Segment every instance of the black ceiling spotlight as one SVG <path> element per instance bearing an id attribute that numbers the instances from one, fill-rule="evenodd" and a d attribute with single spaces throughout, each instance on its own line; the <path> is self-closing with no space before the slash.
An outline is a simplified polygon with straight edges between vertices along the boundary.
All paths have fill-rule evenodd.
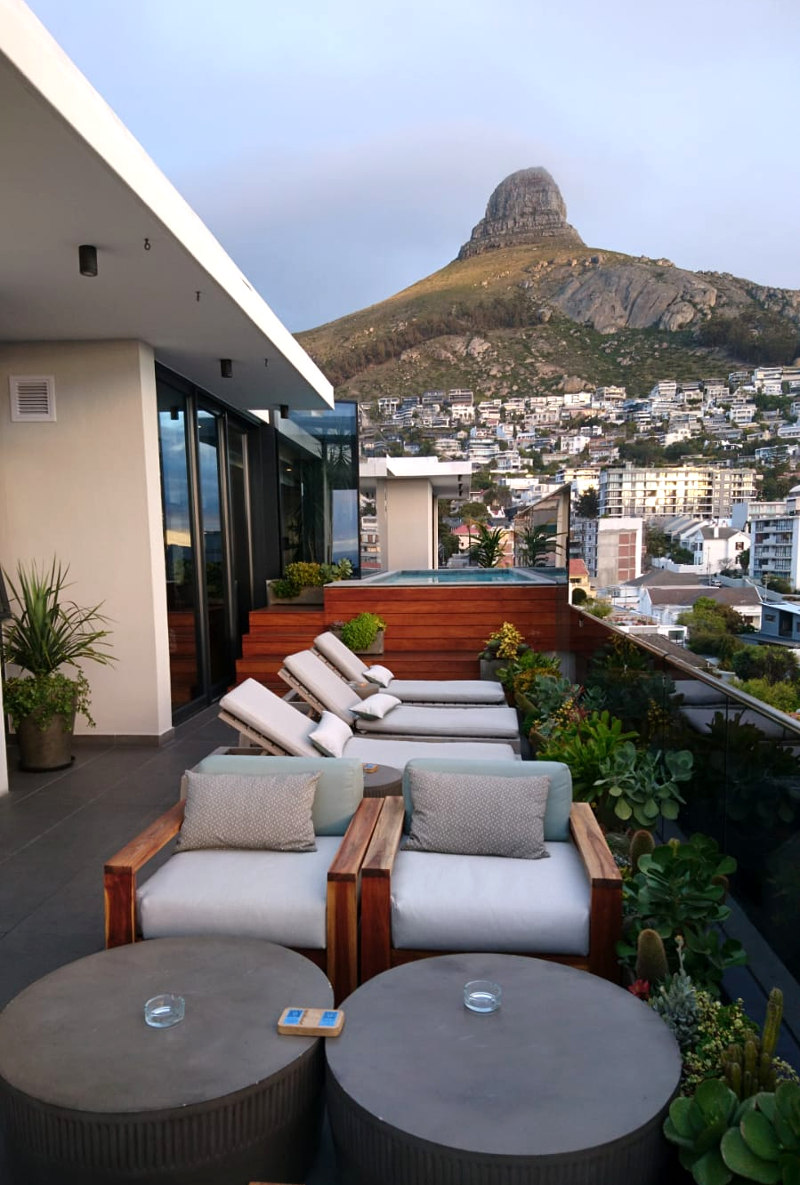
<path id="1" fill-rule="evenodd" d="M 279 406 L 279 413 L 281 418 L 287 419 L 289 415 L 289 408 L 287 404 L 283 404 Z"/>
<path id="2" fill-rule="evenodd" d="M 96 277 L 98 273 L 97 252 L 97 248 L 92 245 L 84 244 L 79 246 L 79 268 L 81 276 L 92 277 Z"/>
<path id="3" fill-rule="evenodd" d="M 232 378 L 232 360 L 228 358 L 222 358 L 220 361 L 220 373 L 222 378 Z"/>

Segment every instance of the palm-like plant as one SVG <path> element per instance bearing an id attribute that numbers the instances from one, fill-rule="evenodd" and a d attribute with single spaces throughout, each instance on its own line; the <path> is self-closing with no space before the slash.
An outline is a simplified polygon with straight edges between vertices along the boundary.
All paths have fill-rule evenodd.
<path id="1" fill-rule="evenodd" d="M 4 684 L 4 704 L 15 723 L 34 715 L 39 728 L 47 727 L 54 715 L 66 715 L 77 709 L 91 721 L 88 709 L 88 684 L 77 663 L 88 660 L 107 665 L 115 661 L 106 640 L 110 635 L 100 605 L 83 608 L 63 598 L 69 569 L 54 559 L 48 569 L 34 563 L 28 568 L 18 564 L 16 582 L 5 572 L 11 602 L 11 617 L 5 625 L 5 656 L 7 661 L 28 674 L 7 679 Z M 77 668 L 72 678 L 60 671 L 62 667 Z"/>
<path id="2" fill-rule="evenodd" d="M 504 533 L 502 528 L 491 528 L 480 522 L 477 526 L 477 537 L 470 547 L 469 556 L 471 562 L 482 568 L 493 568 L 498 566 L 504 554 Z"/>

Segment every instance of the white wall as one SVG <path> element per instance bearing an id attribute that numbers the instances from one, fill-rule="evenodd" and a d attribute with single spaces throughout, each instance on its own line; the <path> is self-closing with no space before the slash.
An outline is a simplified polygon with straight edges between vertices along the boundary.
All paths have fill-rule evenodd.
<path id="1" fill-rule="evenodd" d="M 431 481 L 424 479 L 403 479 L 386 480 L 386 549 L 384 559 L 385 565 L 389 570 L 406 569 L 430 569 L 436 567 L 436 544 L 433 526 L 436 520 Z"/>
<path id="2" fill-rule="evenodd" d="M 0 563 L 13 573 L 18 561 L 48 563 L 54 555 L 70 566 L 71 596 L 83 607 L 104 601 L 103 611 L 112 621 L 115 666 L 106 668 L 90 662 L 85 668 L 92 690 L 92 710 L 98 734 L 158 738 L 171 730 L 170 684 L 158 446 L 158 427 L 154 363 L 151 349 L 139 342 L 122 341 L 19 344 L 0 347 Z M 11 423 L 8 378 L 12 375 L 54 375 L 57 419 L 56 423 Z M 87 732 L 86 722 L 79 720 L 75 731 Z"/>

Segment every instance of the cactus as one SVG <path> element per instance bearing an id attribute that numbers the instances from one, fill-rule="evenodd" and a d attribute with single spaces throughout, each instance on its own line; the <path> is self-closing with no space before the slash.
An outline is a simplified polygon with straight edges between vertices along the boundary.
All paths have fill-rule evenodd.
<path id="1" fill-rule="evenodd" d="M 768 999 L 765 1019 L 761 1036 L 749 1035 L 744 1041 L 729 1045 L 723 1057 L 722 1066 L 725 1081 L 740 1100 L 748 1099 L 759 1092 L 770 1092 L 776 1089 L 776 1069 L 774 1063 L 774 1055 L 777 1044 L 783 1011 L 783 998 L 781 990 L 773 987 Z"/>
<path id="2" fill-rule="evenodd" d="M 629 854 L 631 867 L 635 873 L 638 869 L 639 857 L 646 853 L 649 854 L 653 852 L 655 848 L 655 840 L 651 831 L 644 829 L 636 830 L 630 840 Z"/>
<path id="3" fill-rule="evenodd" d="M 656 930 L 646 928 L 639 933 L 637 944 L 637 952 L 635 974 L 637 979 L 642 979 L 653 985 L 667 977 L 668 973 L 667 958 L 663 940 Z"/>

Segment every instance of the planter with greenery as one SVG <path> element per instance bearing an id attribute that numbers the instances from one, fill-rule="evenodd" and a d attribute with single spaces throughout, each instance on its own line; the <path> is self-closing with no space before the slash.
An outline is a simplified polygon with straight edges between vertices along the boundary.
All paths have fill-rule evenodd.
<path id="1" fill-rule="evenodd" d="M 506 667 L 524 653 L 530 650 L 530 646 L 525 642 L 522 634 L 512 623 L 504 621 L 498 629 L 490 634 L 478 656 L 480 663 L 480 678 L 496 680 L 500 670 Z"/>
<path id="2" fill-rule="evenodd" d="M 346 559 L 334 564 L 322 564 L 314 562 L 295 562 L 287 565 L 283 577 L 266 582 L 268 605 L 281 604 L 314 604 L 321 605 L 325 602 L 323 588 L 325 584 L 348 578 L 352 575 L 352 564 Z"/>
<path id="3" fill-rule="evenodd" d="M 89 684 L 78 663 L 89 660 L 107 666 L 115 660 L 108 650 L 110 631 L 104 628 L 107 619 L 100 613 L 101 605 L 83 608 L 64 598 L 69 570 L 54 559 L 49 569 L 18 565 L 16 583 L 5 573 L 10 596 L 12 616 L 4 625 L 4 650 L 6 662 L 24 673 L 5 678 L 3 684 L 4 711 L 11 717 L 20 747 L 22 769 L 45 770 L 65 767 L 72 762 L 71 746 L 76 712 L 83 715 L 90 725 L 95 726 L 89 710 Z"/>
<path id="4" fill-rule="evenodd" d="M 350 649 L 356 653 L 374 655 L 383 653 L 386 624 L 379 615 L 365 611 L 344 622 L 332 623 L 330 628 L 344 643 Z"/>

